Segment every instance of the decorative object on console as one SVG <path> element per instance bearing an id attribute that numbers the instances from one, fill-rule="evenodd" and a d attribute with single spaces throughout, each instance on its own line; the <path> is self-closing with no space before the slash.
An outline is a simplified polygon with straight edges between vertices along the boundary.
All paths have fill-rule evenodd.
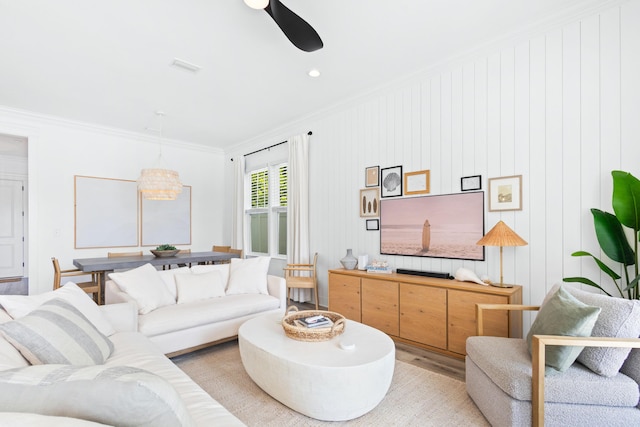
<path id="1" fill-rule="evenodd" d="M 490 178 L 488 181 L 489 211 L 505 211 L 522 210 L 522 176 L 520 175 L 495 178 Z"/>
<path id="2" fill-rule="evenodd" d="M 380 185 L 380 180 L 379 176 L 380 166 L 372 166 L 365 169 L 365 187 L 376 187 Z"/>
<path id="3" fill-rule="evenodd" d="M 503 246 L 524 246 L 529 244 L 519 236 L 502 221 L 499 221 L 484 237 L 477 242 L 477 245 L 486 246 L 500 246 L 500 280 L 499 284 L 495 284 L 491 283 L 492 286 L 503 287 L 511 287 L 511 285 L 505 285 L 503 281 Z"/>
<path id="4" fill-rule="evenodd" d="M 378 217 L 380 208 L 380 190 L 376 187 L 377 188 L 365 189 L 360 189 L 360 201 L 359 203 L 360 207 L 360 217 Z"/>
<path id="5" fill-rule="evenodd" d="M 479 190 L 482 188 L 481 179 L 481 175 L 476 175 L 472 176 L 461 177 L 461 191 Z"/>
<path id="6" fill-rule="evenodd" d="M 366 270 L 366 268 L 368 264 L 368 255 L 366 254 L 364 255 L 359 255 L 358 258 L 358 269 L 361 270 Z"/>
<path id="7" fill-rule="evenodd" d="M 395 166 L 393 167 L 385 168 L 381 169 L 381 175 L 382 191 L 381 198 L 390 197 L 395 197 L 402 196 L 402 166 Z"/>
<path id="8" fill-rule="evenodd" d="M 405 195 L 422 194 L 426 194 L 430 192 L 430 170 L 421 170 L 423 171 L 409 172 L 404 174 L 404 179 Z"/>
<path id="9" fill-rule="evenodd" d="M 159 118 L 160 125 L 158 130 L 159 134 L 159 145 L 160 149 L 158 157 L 153 168 L 142 169 L 141 174 L 137 181 L 138 185 L 138 189 L 144 198 L 150 200 L 176 200 L 177 196 L 182 192 L 182 184 L 179 178 L 178 172 L 168 169 L 165 165 L 162 156 L 162 119 L 164 112 L 156 110 L 156 114 Z"/>
<path id="10" fill-rule="evenodd" d="M 472 271 L 466 268 L 460 267 L 456 272 L 454 276 L 455 280 L 460 281 L 468 281 L 476 283 L 480 285 L 488 286 L 488 284 L 479 279 L 477 275 Z"/>
<path id="11" fill-rule="evenodd" d="M 372 273 L 391 274 L 392 270 L 387 261 L 374 260 L 372 263 L 366 266 L 367 273 Z"/>
<path id="12" fill-rule="evenodd" d="M 358 262 L 357 258 L 352 254 L 352 249 L 347 249 L 347 254 L 340 261 L 344 268 L 348 270 L 354 270 Z"/>
<path id="13" fill-rule="evenodd" d="M 379 230 L 379 220 L 377 219 L 370 219 L 366 220 L 366 230 L 369 231 L 375 231 Z"/>

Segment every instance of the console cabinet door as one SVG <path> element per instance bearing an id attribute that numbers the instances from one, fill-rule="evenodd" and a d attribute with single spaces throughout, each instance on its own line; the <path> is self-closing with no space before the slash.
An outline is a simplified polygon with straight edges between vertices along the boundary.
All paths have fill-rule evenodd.
<path id="1" fill-rule="evenodd" d="M 360 278 L 358 277 L 332 273 L 330 271 L 329 276 L 329 310 L 340 314 L 351 320 L 361 322 L 361 317 Z"/>
<path id="2" fill-rule="evenodd" d="M 403 283 L 400 283 L 400 337 L 406 339 L 442 349 L 447 349 L 447 289 Z"/>
<path id="3" fill-rule="evenodd" d="M 449 350 L 456 353 L 462 354 L 466 354 L 466 339 L 470 336 L 476 335 L 476 303 L 497 304 L 506 304 L 509 302 L 507 296 L 491 295 L 450 289 L 448 297 L 449 314 L 448 317 L 448 328 Z M 507 311 L 494 311 L 486 313 L 484 331 L 484 335 L 493 336 L 508 337 L 509 329 L 509 319 Z"/>
<path id="4" fill-rule="evenodd" d="M 362 323 L 366 324 L 382 331 L 390 335 L 399 336 L 399 304 L 398 283 L 393 281 L 377 280 L 363 278 L 361 282 L 362 288 Z"/>

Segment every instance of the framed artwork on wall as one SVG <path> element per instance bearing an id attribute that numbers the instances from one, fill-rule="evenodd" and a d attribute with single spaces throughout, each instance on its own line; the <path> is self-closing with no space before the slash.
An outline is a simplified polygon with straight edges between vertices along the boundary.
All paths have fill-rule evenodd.
<path id="1" fill-rule="evenodd" d="M 413 172 L 409 172 L 404 174 L 404 194 L 407 195 L 422 194 L 426 194 L 430 192 L 430 170 L 423 170 L 421 171 Z"/>
<path id="2" fill-rule="evenodd" d="M 381 198 L 390 197 L 395 197 L 402 196 L 403 192 L 402 191 L 402 166 L 396 166 L 392 167 L 386 168 L 381 169 Z"/>
<path id="3" fill-rule="evenodd" d="M 376 187 L 380 185 L 379 182 L 379 166 L 370 166 L 372 167 L 367 167 L 365 170 L 365 187 Z"/>
<path id="4" fill-rule="evenodd" d="M 481 188 L 481 175 L 476 175 L 472 176 L 461 177 L 461 191 L 465 191 L 480 190 Z"/>
<path id="5" fill-rule="evenodd" d="M 514 176 L 510 176 L 493 178 L 488 179 L 489 211 L 507 211 L 522 210 L 522 175 L 518 175 Z"/>
<path id="6" fill-rule="evenodd" d="M 360 196 L 359 205 L 360 217 L 379 217 L 380 197 L 380 190 L 376 187 L 377 188 L 363 189 L 360 190 Z"/>
<path id="7" fill-rule="evenodd" d="M 366 230 L 369 231 L 374 231 L 379 230 L 379 220 L 377 219 L 367 219 L 366 222 Z"/>

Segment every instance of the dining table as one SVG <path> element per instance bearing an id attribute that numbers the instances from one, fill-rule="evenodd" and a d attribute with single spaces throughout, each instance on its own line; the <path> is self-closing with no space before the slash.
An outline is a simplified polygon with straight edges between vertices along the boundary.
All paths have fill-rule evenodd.
<path id="1" fill-rule="evenodd" d="M 107 274 L 116 270 L 126 270 L 135 268 L 144 265 L 148 263 L 155 266 L 187 265 L 210 263 L 216 263 L 228 261 L 232 258 L 239 258 L 239 254 L 226 252 L 205 251 L 203 252 L 179 253 L 169 257 L 158 257 L 154 255 L 141 255 L 129 256 L 107 257 L 83 258 L 73 259 L 74 266 L 83 271 L 89 273 L 98 273 L 100 284 L 100 292 L 103 293 Z"/>

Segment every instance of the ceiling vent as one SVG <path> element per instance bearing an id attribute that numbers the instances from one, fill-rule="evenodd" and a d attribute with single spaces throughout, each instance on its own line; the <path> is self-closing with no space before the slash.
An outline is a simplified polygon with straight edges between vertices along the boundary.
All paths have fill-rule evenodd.
<path id="1" fill-rule="evenodd" d="M 175 57 L 171 65 L 178 68 L 194 73 L 198 72 L 202 67 L 199 66 L 189 62 L 176 58 Z"/>

